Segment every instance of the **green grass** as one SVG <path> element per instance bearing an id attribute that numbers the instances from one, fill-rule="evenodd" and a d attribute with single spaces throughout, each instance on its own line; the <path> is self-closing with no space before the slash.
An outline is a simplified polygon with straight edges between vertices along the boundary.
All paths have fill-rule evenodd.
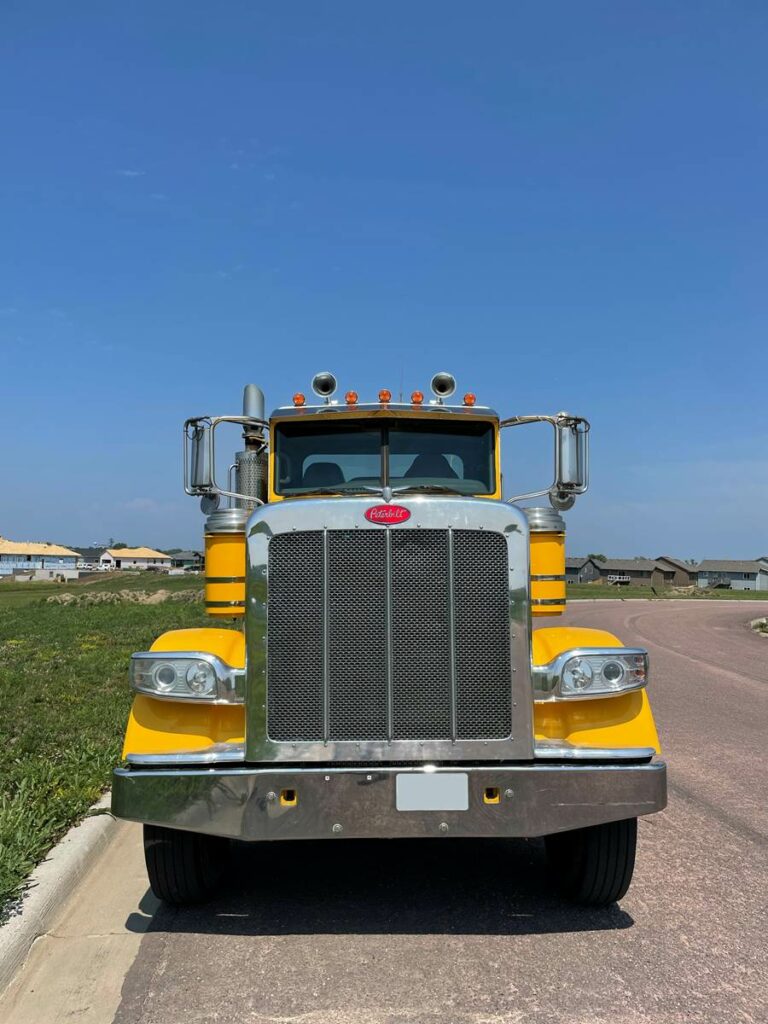
<path id="1" fill-rule="evenodd" d="M 171 592 L 202 587 L 202 576 L 187 574 L 180 576 L 168 576 L 163 573 L 133 572 L 105 572 L 89 579 L 62 583 L 43 581 L 35 581 L 24 583 L 0 581 L 0 609 L 12 606 L 33 603 L 47 596 L 67 593 L 78 594 L 86 592 L 113 592 L 123 590 L 148 590 L 166 589 Z"/>
<path id="2" fill-rule="evenodd" d="M 601 584 L 568 584 L 567 589 L 567 597 L 573 599 L 589 598 L 594 599 L 615 599 L 642 598 L 656 600 L 721 600 L 768 601 L 768 591 L 744 591 L 720 589 L 696 589 L 682 591 L 669 587 L 658 587 L 655 592 L 649 587 L 635 586 L 616 586 Z"/>
<path id="3" fill-rule="evenodd" d="M 4 903 L 19 891 L 25 878 L 56 841 L 83 814 L 109 784 L 111 768 L 119 761 L 121 742 L 131 698 L 127 680 L 128 663 L 131 652 L 147 648 L 158 634 L 168 629 L 210 624 L 200 603 L 169 602 L 151 606 L 125 602 L 84 606 L 47 603 L 46 597 L 53 593 L 109 589 L 199 589 L 200 577 L 134 580 L 121 574 L 94 585 L 0 584 L 0 922 Z"/>

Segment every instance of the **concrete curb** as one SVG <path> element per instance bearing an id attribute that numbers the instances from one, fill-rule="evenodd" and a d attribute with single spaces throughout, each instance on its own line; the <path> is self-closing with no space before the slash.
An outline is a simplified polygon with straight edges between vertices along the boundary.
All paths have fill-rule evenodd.
<path id="1" fill-rule="evenodd" d="M 95 857 L 108 845 L 118 821 L 108 813 L 102 813 L 85 819 L 67 832 L 30 876 L 23 896 L 20 912 L 0 927 L 0 994 L 5 989 L 24 962 L 30 949 L 37 938 L 46 933 L 62 904 L 74 886 L 90 868 Z M 109 811 L 111 798 L 108 792 L 92 807 L 91 811 Z"/>

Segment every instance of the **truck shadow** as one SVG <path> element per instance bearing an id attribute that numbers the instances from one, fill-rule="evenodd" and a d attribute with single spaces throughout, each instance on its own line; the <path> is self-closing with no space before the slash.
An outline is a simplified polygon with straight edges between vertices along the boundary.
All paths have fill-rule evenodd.
<path id="1" fill-rule="evenodd" d="M 634 924 L 633 918 L 615 904 L 605 909 L 577 908 L 556 896 L 548 878 L 542 843 L 536 840 L 413 840 L 236 844 L 222 896 L 204 906 L 179 909 L 156 904 L 151 895 L 141 903 L 149 917 L 133 913 L 125 924 L 131 931 L 247 935 L 339 934 L 438 934 L 517 935 L 626 929 Z"/>

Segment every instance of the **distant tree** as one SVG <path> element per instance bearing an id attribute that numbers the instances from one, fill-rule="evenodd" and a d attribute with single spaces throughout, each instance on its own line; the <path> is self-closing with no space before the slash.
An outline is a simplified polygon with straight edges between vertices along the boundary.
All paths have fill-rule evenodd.
<path id="1" fill-rule="evenodd" d="M 587 557 L 603 563 L 607 562 L 607 558 L 604 554 L 600 554 L 590 553 Z"/>
<path id="2" fill-rule="evenodd" d="M 128 547 L 127 543 L 121 542 L 114 542 L 109 545 L 113 549 L 123 549 Z"/>
<path id="3" fill-rule="evenodd" d="M 171 549 L 163 549 L 163 553 L 170 555 L 179 554 L 183 549 L 177 548 L 173 548 Z"/>
<path id="4" fill-rule="evenodd" d="M 693 566 L 698 564 L 698 560 L 696 559 L 686 559 L 685 561 L 687 565 L 688 564 Z"/>

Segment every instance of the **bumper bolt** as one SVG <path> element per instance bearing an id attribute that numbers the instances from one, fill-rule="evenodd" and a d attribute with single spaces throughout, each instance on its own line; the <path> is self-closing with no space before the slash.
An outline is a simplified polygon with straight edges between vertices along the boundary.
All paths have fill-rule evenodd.
<path id="1" fill-rule="evenodd" d="M 266 796 L 267 801 L 271 803 L 275 802 L 277 799 L 277 794 L 273 791 L 269 791 Z"/>
<path id="2" fill-rule="evenodd" d="M 343 830 L 343 826 L 339 823 L 335 823 L 332 827 L 332 832 L 335 833 L 341 833 Z"/>
<path id="3" fill-rule="evenodd" d="M 445 822 L 441 822 L 439 825 L 439 830 L 444 833 L 448 832 L 449 828 L 448 824 Z"/>
<path id="4" fill-rule="evenodd" d="M 511 789 L 505 789 L 504 794 L 505 798 L 509 799 L 513 798 L 514 794 L 513 790 Z"/>

